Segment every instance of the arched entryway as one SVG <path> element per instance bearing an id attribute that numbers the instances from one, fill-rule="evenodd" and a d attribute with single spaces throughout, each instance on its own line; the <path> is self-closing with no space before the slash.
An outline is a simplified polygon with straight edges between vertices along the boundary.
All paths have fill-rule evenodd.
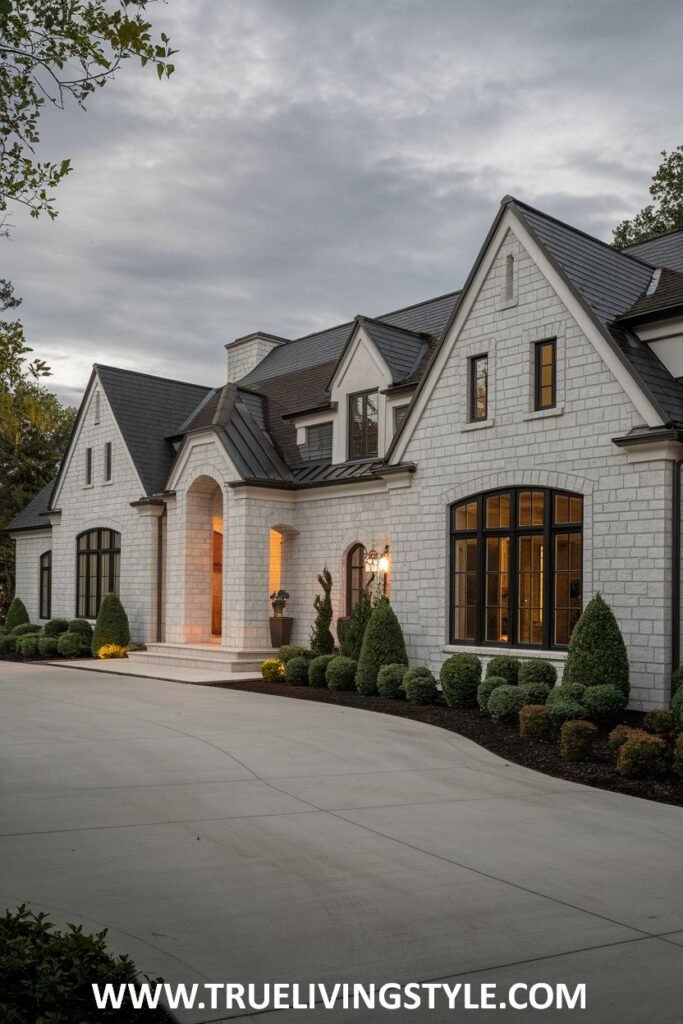
<path id="1" fill-rule="evenodd" d="M 222 634 L 223 605 L 222 607 L 224 537 L 223 494 L 219 484 L 211 477 L 201 476 L 196 479 L 187 492 L 186 536 L 185 609 L 185 637 L 187 641 L 197 643 L 220 642 Z"/>

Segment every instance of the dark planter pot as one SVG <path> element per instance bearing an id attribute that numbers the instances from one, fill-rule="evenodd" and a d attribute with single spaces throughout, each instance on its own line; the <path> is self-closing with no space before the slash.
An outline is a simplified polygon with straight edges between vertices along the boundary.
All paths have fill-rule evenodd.
<path id="1" fill-rule="evenodd" d="M 274 648 L 290 643 L 293 622 L 293 618 L 289 617 L 280 616 L 269 618 L 270 628 L 271 643 Z"/>

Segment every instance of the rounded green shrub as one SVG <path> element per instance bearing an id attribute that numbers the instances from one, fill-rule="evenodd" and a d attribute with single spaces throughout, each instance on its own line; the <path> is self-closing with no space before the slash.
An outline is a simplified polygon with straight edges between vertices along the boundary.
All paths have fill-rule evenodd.
<path id="1" fill-rule="evenodd" d="M 292 685 L 307 685 L 309 680 L 308 675 L 309 663 L 309 659 L 305 657 L 296 657 L 289 660 L 285 666 L 285 681 Z"/>
<path id="2" fill-rule="evenodd" d="M 488 705 L 489 714 L 495 721 L 512 722 L 517 721 L 520 710 L 524 705 L 524 696 L 516 685 L 505 684 L 494 689 L 489 698 Z"/>
<path id="3" fill-rule="evenodd" d="M 638 731 L 632 735 L 620 746 L 617 757 L 617 771 L 623 776 L 636 779 L 660 776 L 666 773 L 668 768 L 667 746 L 663 739 L 657 736 L 651 735 L 642 731 Z"/>
<path id="4" fill-rule="evenodd" d="M 79 633 L 69 631 L 58 636 L 57 641 L 58 654 L 63 657 L 68 658 L 76 658 L 81 654 L 83 649 L 82 638 Z"/>
<path id="5" fill-rule="evenodd" d="M 542 659 L 535 659 L 522 662 L 519 669 L 518 680 L 518 685 L 539 684 L 545 685 L 549 690 L 553 688 L 557 681 L 557 671 L 554 665 L 549 661 Z"/>
<path id="6" fill-rule="evenodd" d="M 424 705 L 433 703 L 437 700 L 438 692 L 435 678 L 427 667 L 415 667 L 408 669 L 404 676 L 402 685 L 407 699 L 410 703 Z"/>
<path id="7" fill-rule="evenodd" d="M 488 702 L 491 695 L 495 689 L 501 686 L 508 685 L 505 679 L 499 676 L 490 676 L 481 681 L 477 689 L 477 702 L 481 711 L 488 714 Z"/>
<path id="8" fill-rule="evenodd" d="M 683 687 L 680 687 L 673 696 L 670 706 L 673 718 L 675 731 L 679 731 L 683 730 Z"/>
<path id="9" fill-rule="evenodd" d="M 551 719 L 555 728 L 560 728 L 563 723 L 572 720 L 581 719 L 585 719 L 586 714 L 585 709 L 578 701 L 570 699 L 558 700 L 547 704 Z"/>
<path id="10" fill-rule="evenodd" d="M 44 635 L 44 636 L 39 637 L 38 644 L 39 655 L 43 658 L 56 658 L 58 655 L 58 640 L 57 636 Z"/>
<path id="11" fill-rule="evenodd" d="M 621 718 L 628 702 L 628 698 L 624 692 L 609 684 L 604 685 L 592 686 L 587 687 L 581 697 L 581 703 L 585 709 L 587 719 L 599 725 L 612 726 Z"/>
<path id="12" fill-rule="evenodd" d="M 618 752 L 622 744 L 633 735 L 639 735 L 643 730 L 636 729 L 623 723 L 614 727 L 611 731 L 608 738 L 608 747 L 614 753 Z"/>
<path id="13" fill-rule="evenodd" d="M 69 621 L 69 632 L 76 633 L 81 637 L 81 653 L 84 655 L 90 655 L 91 651 L 91 646 L 93 634 L 93 629 L 91 625 L 86 619 L 79 618 Z"/>
<path id="14" fill-rule="evenodd" d="M 677 692 L 683 682 L 683 666 L 678 667 L 680 668 L 675 669 L 671 676 L 671 691 L 672 697 Z"/>
<path id="15" fill-rule="evenodd" d="M 553 737 L 553 725 L 548 708 L 542 704 L 527 704 L 520 709 L 519 716 L 520 737 L 529 740 L 547 741 Z"/>
<path id="16" fill-rule="evenodd" d="M 451 656 L 443 664 L 440 671 L 440 682 L 447 704 L 451 707 L 461 708 L 477 706 L 477 692 L 482 676 L 482 667 L 478 656 L 462 652 Z"/>
<path id="17" fill-rule="evenodd" d="M 37 633 L 17 636 L 17 652 L 23 659 L 34 659 L 38 657 L 39 653 L 39 637 Z"/>
<path id="18" fill-rule="evenodd" d="M 277 659 L 286 665 L 292 658 L 307 657 L 307 650 L 304 646 L 288 644 L 280 647 L 277 653 Z"/>
<path id="19" fill-rule="evenodd" d="M 539 681 L 531 681 L 523 684 L 519 684 L 520 691 L 524 696 L 526 704 L 533 705 L 545 704 L 550 693 L 550 689 L 548 685 Z"/>
<path id="20" fill-rule="evenodd" d="M 400 699 L 405 698 L 405 692 L 402 685 L 404 677 L 408 670 L 408 666 L 403 664 L 382 665 L 378 673 L 377 686 L 380 696 L 387 698 L 391 698 Z"/>
<path id="21" fill-rule="evenodd" d="M 402 629 L 387 597 L 381 597 L 375 604 L 363 638 L 356 676 L 356 688 L 361 694 L 371 695 L 377 693 L 377 679 L 380 667 L 386 664 L 407 663 L 408 659 Z"/>
<path id="22" fill-rule="evenodd" d="M 563 760 L 571 762 L 582 762 L 590 759 L 593 753 L 593 743 L 598 734 L 598 728 L 593 722 L 581 720 L 569 720 L 562 724 L 560 732 L 560 752 Z"/>
<path id="23" fill-rule="evenodd" d="M 8 634 L 6 635 L 0 636 L 0 657 L 13 657 L 16 653 L 17 638 L 12 634 Z"/>
<path id="24" fill-rule="evenodd" d="M 13 632 L 18 625 L 29 623 L 29 616 L 26 607 L 19 597 L 15 597 L 10 604 L 5 620 L 5 625 L 8 631 Z"/>
<path id="25" fill-rule="evenodd" d="M 629 696 L 629 666 L 626 646 L 613 612 L 598 592 L 588 604 L 581 615 L 571 635 L 563 676 L 563 683 L 581 683 L 587 686 L 613 685 Z"/>
<path id="26" fill-rule="evenodd" d="M 546 702 L 549 705 L 559 702 L 571 701 L 580 702 L 586 687 L 584 684 L 564 683 L 561 686 L 551 689 Z"/>
<path id="27" fill-rule="evenodd" d="M 356 689 L 356 684 L 357 662 L 353 659 L 342 656 L 335 656 L 328 664 L 326 672 L 326 680 L 328 689 L 335 690 L 352 691 Z"/>
<path id="28" fill-rule="evenodd" d="M 644 719 L 645 730 L 650 733 L 664 736 L 670 734 L 673 730 L 674 725 L 672 712 L 667 708 L 659 708 L 647 712 Z"/>
<path id="29" fill-rule="evenodd" d="M 327 667 L 334 656 L 333 654 L 325 654 L 312 659 L 308 664 L 308 681 L 311 686 L 319 688 L 323 688 L 327 686 L 326 677 L 326 673 Z"/>
<path id="30" fill-rule="evenodd" d="M 69 631 L 69 620 L 62 618 L 52 618 L 43 626 L 43 633 L 45 637 L 55 637 L 64 632 Z"/>
<path id="31" fill-rule="evenodd" d="M 93 633 L 91 644 L 91 654 L 96 657 L 100 647 L 113 644 L 119 646 L 126 647 L 130 640 L 130 630 L 127 616 L 119 597 L 113 593 L 108 593 L 102 599 Z"/>
<path id="32" fill-rule="evenodd" d="M 486 669 L 486 678 L 493 677 L 503 677 L 508 685 L 516 685 L 518 682 L 518 677 L 521 663 L 519 658 L 511 655 L 499 655 L 491 658 L 487 664 Z"/>
<path id="33" fill-rule="evenodd" d="M 19 637 L 31 634 L 37 634 L 41 632 L 41 626 L 37 624 L 23 623 L 14 628 L 13 632 L 15 636 Z"/>

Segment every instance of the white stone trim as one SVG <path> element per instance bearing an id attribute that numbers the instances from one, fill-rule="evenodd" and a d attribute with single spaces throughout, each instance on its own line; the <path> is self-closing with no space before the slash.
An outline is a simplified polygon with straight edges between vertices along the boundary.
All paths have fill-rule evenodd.
<path id="1" fill-rule="evenodd" d="M 185 437 L 178 452 L 167 483 L 167 490 L 175 490 L 183 475 L 185 469 L 196 448 L 200 446 L 205 446 L 211 450 L 212 457 L 219 452 L 221 461 L 229 471 L 226 479 L 235 479 L 239 476 L 223 445 L 219 441 L 212 429 L 207 431 L 190 435 Z M 189 488 L 195 477 L 191 479 L 182 479 L 182 485 L 185 490 Z M 214 467 L 208 475 L 216 475 Z"/>

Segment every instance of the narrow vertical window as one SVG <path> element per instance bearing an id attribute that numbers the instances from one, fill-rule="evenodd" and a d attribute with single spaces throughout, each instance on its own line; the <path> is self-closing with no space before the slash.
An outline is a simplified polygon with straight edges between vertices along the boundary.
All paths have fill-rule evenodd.
<path id="1" fill-rule="evenodd" d="M 100 415 L 101 411 L 100 402 L 100 392 L 96 391 L 94 399 L 94 420 L 95 424 L 100 424 Z"/>
<path id="2" fill-rule="evenodd" d="M 505 302 L 512 302 L 514 295 L 514 256 L 511 254 L 506 257 L 505 276 Z"/>
<path id="3" fill-rule="evenodd" d="M 104 449 L 104 479 L 106 483 L 112 480 L 112 446 L 111 442 L 106 442 Z"/>
<path id="4" fill-rule="evenodd" d="M 378 395 L 377 390 L 349 395 L 349 459 L 373 458 L 378 455 Z"/>
<path id="5" fill-rule="evenodd" d="M 469 366 L 469 394 L 469 419 L 474 422 L 486 420 L 488 415 L 488 356 L 484 354 L 470 359 Z"/>
<path id="6" fill-rule="evenodd" d="M 534 406 L 536 410 L 550 409 L 556 406 L 556 339 L 535 342 L 534 377 Z"/>
<path id="7" fill-rule="evenodd" d="M 51 595 L 52 573 L 51 551 L 47 551 L 40 556 L 40 619 L 48 619 L 51 617 Z"/>
<path id="8" fill-rule="evenodd" d="M 85 455 L 85 485 L 92 485 L 92 448 L 87 448 Z"/>

